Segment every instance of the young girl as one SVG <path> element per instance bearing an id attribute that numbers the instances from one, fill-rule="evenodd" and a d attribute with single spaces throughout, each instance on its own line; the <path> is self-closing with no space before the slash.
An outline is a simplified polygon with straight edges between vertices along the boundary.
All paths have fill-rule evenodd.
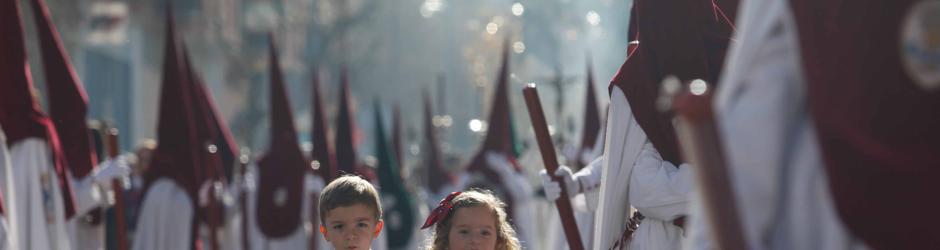
<path id="1" fill-rule="evenodd" d="M 514 230 L 507 220 L 507 215 L 505 211 L 505 204 L 494 195 L 490 190 L 475 190 L 464 192 L 453 192 L 441 201 L 438 207 L 430 214 L 422 228 L 422 230 L 436 224 L 427 250 L 487 249 L 498 250 L 520 250 L 521 246 Z"/>

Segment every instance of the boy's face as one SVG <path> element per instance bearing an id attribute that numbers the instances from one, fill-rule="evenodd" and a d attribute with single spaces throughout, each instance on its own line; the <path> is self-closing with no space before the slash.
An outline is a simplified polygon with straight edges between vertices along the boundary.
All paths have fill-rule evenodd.
<path id="1" fill-rule="evenodd" d="M 325 239 L 336 249 L 354 249 L 365 250 L 370 249 L 371 242 L 379 233 L 383 226 L 382 220 L 375 221 L 374 213 L 374 209 L 362 204 L 353 204 L 355 205 L 338 207 L 328 211 L 325 217 L 325 225 L 321 225 L 320 229 L 323 234 Z"/>
<path id="2" fill-rule="evenodd" d="M 483 206 L 474 206 L 457 209 L 452 220 L 452 226 L 449 232 L 449 249 L 454 250 L 480 250 L 495 249 L 497 241 L 497 233 L 493 211 L 489 207 Z"/>

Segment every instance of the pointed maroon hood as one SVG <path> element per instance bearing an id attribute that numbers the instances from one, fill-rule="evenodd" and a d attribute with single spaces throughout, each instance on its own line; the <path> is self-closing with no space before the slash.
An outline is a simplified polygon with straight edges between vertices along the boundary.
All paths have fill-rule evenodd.
<path id="1" fill-rule="evenodd" d="M 594 148 L 600 132 L 600 113 L 598 108 L 594 86 L 592 63 L 589 55 L 588 57 L 586 75 L 587 75 L 586 84 L 586 93 L 584 115 L 584 120 L 582 130 L 582 135 L 581 142 L 579 146 L 578 154 L 574 162 L 578 163 L 576 167 L 579 169 L 590 162 L 583 162 L 581 158 L 581 154 Z"/>
<path id="2" fill-rule="evenodd" d="M 86 120 L 88 107 L 87 96 L 79 79 L 69 60 L 69 56 L 62 43 L 58 32 L 52 21 L 48 8 L 43 0 L 31 0 L 36 21 L 37 32 L 39 37 L 43 66 L 45 73 L 50 115 L 58 133 L 67 164 L 73 176 L 77 178 L 82 178 L 89 174 L 97 162 L 96 152 L 92 147 L 89 131 Z"/>
<path id="3" fill-rule="evenodd" d="M 349 83 L 347 71 L 344 67 L 340 75 L 341 78 L 339 111 L 336 123 L 336 132 L 335 138 L 336 150 L 337 168 L 341 174 L 355 174 L 358 167 L 358 162 L 356 154 L 354 133 L 357 129 L 351 109 Z"/>
<path id="4" fill-rule="evenodd" d="M 227 154 L 233 157 L 234 153 L 230 149 L 222 152 L 220 146 L 225 142 L 220 129 L 221 125 L 217 123 L 216 112 L 202 79 L 194 67 L 190 58 L 186 44 L 182 44 L 183 67 L 187 74 L 187 88 L 191 95 L 190 103 L 195 106 L 192 110 L 195 121 L 195 140 L 198 144 L 198 153 L 201 169 L 198 170 L 197 182 L 200 183 L 211 180 L 224 180 L 225 175 L 221 154 Z M 210 152 L 208 148 L 209 145 L 215 146 L 216 152 Z"/>
<path id="5" fill-rule="evenodd" d="M 4 34 L 0 44 L 3 54 L 0 58 L 2 78 L 0 88 L 0 122 L 7 136 L 7 144 L 11 146 L 16 143 L 26 138 L 32 137 L 49 138 L 47 128 L 50 122 L 34 99 L 32 81 L 29 73 L 30 69 L 27 61 L 26 48 L 24 40 L 24 31 L 20 18 L 19 1 L 5 1 L 0 8 L 2 18 L 0 24 L 0 31 Z"/>
<path id="6" fill-rule="evenodd" d="M 511 142 L 510 121 L 511 118 L 509 114 L 510 103 L 508 90 L 509 86 L 509 62 L 508 39 L 503 48 L 502 55 L 502 62 L 498 77 L 494 95 L 490 107 L 489 118 L 487 121 L 488 125 L 488 129 L 482 146 L 481 151 L 493 151 L 503 153 L 510 155 L 514 154 Z"/>
<path id="7" fill-rule="evenodd" d="M 319 69 L 315 68 L 312 72 L 312 95 L 313 105 L 312 107 L 311 140 L 313 144 L 312 155 L 312 160 L 318 161 L 320 165 L 317 171 L 320 176 L 327 182 L 331 181 L 339 176 L 337 169 L 335 152 L 328 138 L 328 130 L 324 104 L 320 89 Z"/>
<path id="8" fill-rule="evenodd" d="M 41 110 L 33 95 L 33 87 L 27 61 L 23 27 L 21 22 L 18 1 L 3 1 L 0 5 L 0 34 L 4 34 L 0 41 L 0 82 L 0 125 L 7 137 L 7 145 L 11 147 L 22 140 L 29 138 L 41 138 L 46 140 L 52 154 L 52 160 L 62 193 L 65 206 L 66 218 L 71 218 L 75 213 L 74 197 L 66 170 L 65 157 L 61 150 L 60 142 L 52 122 Z"/>
<path id="9" fill-rule="evenodd" d="M 509 43 L 506 39 L 502 52 L 502 63 L 497 80 L 497 83 L 490 108 L 490 114 L 488 122 L 488 130 L 482 145 L 468 163 L 460 169 L 470 172 L 474 172 L 482 175 L 485 183 L 470 183 L 470 186 L 483 185 L 479 187 L 495 190 L 498 193 L 505 193 L 509 195 L 507 182 L 512 180 L 504 179 L 495 168 L 500 166 L 492 166 L 487 159 L 488 153 L 495 153 L 500 154 L 509 160 L 514 172 L 522 172 L 521 168 L 516 162 L 512 138 L 512 133 L 509 109 L 511 108 L 509 98 Z M 521 198 L 506 196 L 502 199 L 506 202 L 507 214 L 512 218 L 515 198 Z"/>
<path id="10" fill-rule="evenodd" d="M 423 122 L 426 145 L 424 149 L 423 155 L 425 155 L 424 162 L 426 169 L 427 176 L 425 176 L 428 187 L 433 193 L 438 193 L 444 185 L 455 183 L 456 179 L 452 173 L 444 169 L 443 161 L 443 157 L 437 136 L 436 129 L 432 124 L 433 114 L 430 96 L 425 89 L 423 96 L 424 113 Z"/>
<path id="11" fill-rule="evenodd" d="M 204 83 L 201 78 L 197 76 L 196 81 L 197 90 L 196 94 L 199 101 L 201 101 L 201 107 L 205 110 L 208 121 L 214 132 L 213 140 L 218 149 L 218 153 L 222 164 L 221 173 L 226 179 L 230 180 L 233 178 L 235 166 L 239 156 L 239 148 L 232 136 L 231 131 L 224 118 L 218 110 L 215 105 L 214 99 Z"/>
<path id="12" fill-rule="evenodd" d="M 667 75 L 674 75 L 685 81 L 696 79 L 703 79 L 710 83 L 716 83 L 722 68 L 725 54 L 733 31 L 733 18 L 736 13 L 738 0 L 728 0 L 699 2 L 689 1 L 678 3 L 648 0 L 637 0 L 631 10 L 630 37 L 639 41 L 628 46 L 629 56 L 611 81 L 609 91 L 618 86 L 624 94 L 638 123 L 664 159 L 677 165 L 681 164 L 678 143 L 670 116 L 656 110 L 655 100 L 659 95 L 661 82 Z M 689 18 L 673 18 L 677 16 Z"/>
<path id="13" fill-rule="evenodd" d="M 189 89 L 192 94 L 192 99 L 191 103 L 197 107 L 197 109 L 193 109 L 197 123 L 197 139 L 200 141 L 206 141 L 217 147 L 216 153 L 217 161 L 204 169 L 204 173 L 214 178 L 219 180 L 232 178 L 234 166 L 239 154 L 238 148 L 224 119 L 220 114 L 217 109 L 213 98 L 203 79 L 199 74 L 191 60 L 187 47 L 183 44 L 184 67 L 188 73 L 188 77 L 191 84 Z M 201 146 L 206 146 L 204 142 Z"/>
<path id="14" fill-rule="evenodd" d="M 489 175 L 492 174 L 487 166 L 485 155 L 491 152 L 499 153 L 514 159 L 515 154 L 513 149 L 510 116 L 509 110 L 511 106 L 510 105 L 508 89 L 509 87 L 509 62 L 508 39 L 504 44 L 502 52 L 502 64 L 499 72 L 491 105 L 490 110 L 486 134 L 482 144 L 466 169 L 473 171 L 483 171 Z M 515 171 L 520 171 L 517 165 Z"/>
<path id="15" fill-rule="evenodd" d="M 197 200 L 197 178 L 200 169 L 198 157 L 203 149 L 196 140 L 195 117 L 192 111 L 196 106 L 191 103 L 193 99 L 188 86 L 188 75 L 181 57 L 181 53 L 177 47 L 179 42 L 176 37 L 172 11 L 172 6 L 168 3 L 166 7 L 166 28 L 163 72 L 159 108 L 157 130 L 158 147 L 154 151 L 150 166 L 145 174 L 146 190 L 155 181 L 161 178 L 170 178 L 185 190 L 192 200 Z"/>
<path id="16" fill-rule="evenodd" d="M 293 118 L 277 55 L 277 51 L 273 35 L 269 33 L 270 49 L 270 126 L 270 142 L 267 152 L 259 159 L 258 166 L 260 179 L 256 214 L 261 232 L 266 236 L 272 238 L 280 238 L 288 236 L 300 227 L 304 175 L 309 166 L 298 145 L 297 134 L 293 125 Z"/>
<path id="17" fill-rule="evenodd" d="M 391 141 L 392 144 L 391 147 L 395 155 L 399 171 L 398 172 L 399 177 L 404 181 L 402 174 L 402 169 L 404 169 L 404 164 L 402 146 L 401 130 L 402 130 L 400 105 L 396 102 L 393 109 Z"/>

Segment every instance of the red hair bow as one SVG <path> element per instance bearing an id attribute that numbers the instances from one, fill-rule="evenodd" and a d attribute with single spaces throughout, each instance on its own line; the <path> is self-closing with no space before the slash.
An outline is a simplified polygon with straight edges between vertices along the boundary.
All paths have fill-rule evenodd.
<path id="1" fill-rule="evenodd" d="M 421 229 L 425 229 L 437 223 L 447 217 L 453 208 L 452 200 L 462 192 L 453 192 L 446 197 L 440 201 L 439 205 L 429 215 Z"/>

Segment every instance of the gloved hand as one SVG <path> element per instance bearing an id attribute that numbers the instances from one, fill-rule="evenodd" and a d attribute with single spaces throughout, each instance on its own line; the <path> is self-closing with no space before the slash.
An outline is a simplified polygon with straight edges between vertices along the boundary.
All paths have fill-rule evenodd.
<path id="1" fill-rule="evenodd" d="M 221 187 L 221 183 L 213 180 L 208 180 L 210 181 L 206 181 L 200 186 L 198 194 L 199 196 L 199 207 L 207 207 L 211 198 L 217 197 L 221 190 L 219 190 Z"/>
<path id="2" fill-rule="evenodd" d="M 569 197 L 577 195 L 580 191 L 581 187 L 577 177 L 569 167 L 562 165 L 555 171 L 554 175 L 558 177 L 564 182 L 567 189 L 567 194 Z M 544 169 L 539 172 L 542 182 L 542 184 L 546 197 L 550 201 L 554 201 L 560 197 L 561 193 L 561 186 L 556 182 L 551 179 L 551 178 Z"/>
<path id="3" fill-rule="evenodd" d="M 560 196 L 561 190 L 560 185 L 552 180 L 545 169 L 541 169 L 539 173 L 541 180 L 542 186 L 546 197 L 549 201 L 553 201 L 557 200 Z"/>
<path id="4" fill-rule="evenodd" d="M 636 165 L 640 165 L 645 164 L 650 166 L 662 164 L 663 160 L 662 157 L 655 148 L 652 143 L 646 142 L 643 147 L 637 159 Z"/>
<path id="5" fill-rule="evenodd" d="M 92 174 L 94 182 L 99 185 L 104 186 L 110 186 L 112 179 L 121 179 L 125 178 L 129 176 L 131 171 L 123 156 L 114 158 L 109 159 L 99 165 Z"/>

